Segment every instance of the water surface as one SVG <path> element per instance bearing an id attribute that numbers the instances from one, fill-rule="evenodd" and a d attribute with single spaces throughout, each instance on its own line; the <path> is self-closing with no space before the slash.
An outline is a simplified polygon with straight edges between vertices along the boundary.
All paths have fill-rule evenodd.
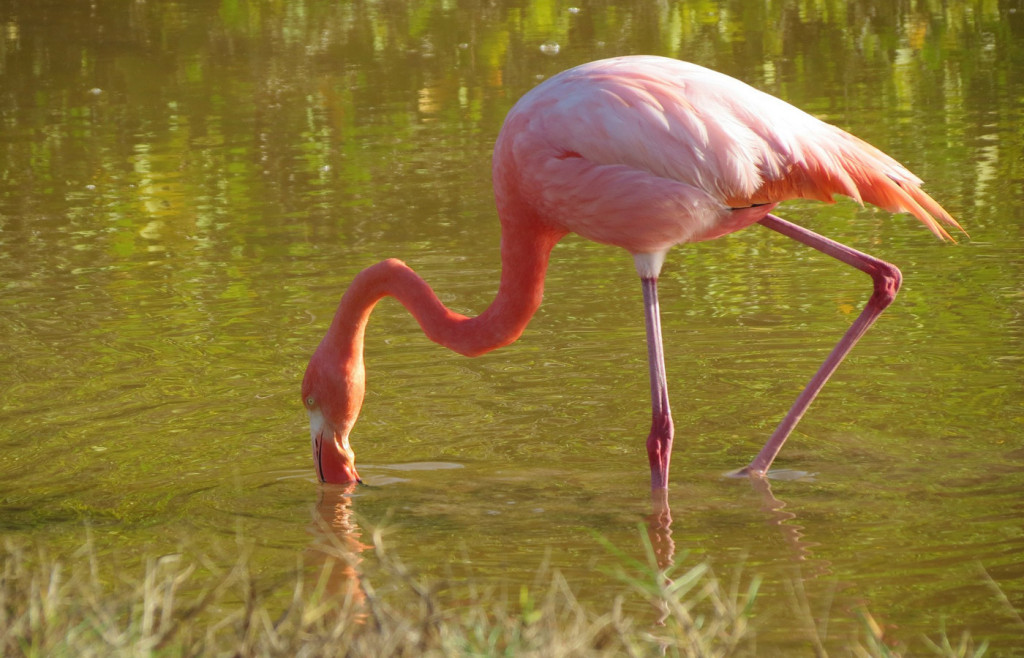
<path id="1" fill-rule="evenodd" d="M 1017 3 L 621 3 L 616 7 L 546 3 L 341 3 L 304 0 L 287 3 L 183 1 L 100 6 L 5 2 L 0 59 L 0 523 L 6 535 L 72 558 L 89 536 L 100 555 L 130 561 L 185 545 L 229 560 L 239 535 L 253 542 L 266 587 L 285 582 L 326 518 L 353 547 L 366 543 L 370 529 L 386 525 L 391 548 L 425 578 L 477 581 L 514 594 L 546 564 L 563 572 L 584 601 L 601 606 L 623 587 L 603 570 L 617 563 L 597 536 L 640 556 L 647 527 L 684 563 L 708 560 L 719 574 L 764 577 L 756 626 L 761 650 L 839 646 L 860 628 L 856 610 L 867 608 L 892 639 L 920 650 L 920 635 L 967 631 L 1008 653 L 1024 632 L 993 586 L 1024 611 L 1024 449 L 1021 381 L 1024 160 L 1024 9 Z M 972 235 L 957 246 L 940 244 L 913 219 L 843 204 L 787 203 L 778 214 L 898 264 L 906 275 L 903 292 L 825 388 L 776 464 L 811 476 L 772 481 L 770 491 L 721 476 L 750 459 L 865 300 L 871 284 L 864 276 L 760 227 L 672 252 L 662 278 L 663 321 L 677 439 L 670 496 L 671 536 L 652 514 L 644 449 L 649 407 L 640 289 L 627 253 L 570 237 L 554 250 L 543 306 L 520 342 L 475 360 L 431 344 L 399 305 L 387 299 L 376 310 L 367 335 L 368 396 L 353 438 L 366 486 L 350 492 L 316 484 L 298 391 L 302 373 L 348 281 L 362 268 L 390 255 L 413 265 L 455 310 L 476 314 L 492 300 L 499 277 L 498 232 L 489 182 L 490 149 L 510 104 L 546 76 L 583 61 L 628 53 L 653 53 L 695 61 L 746 80 L 867 139 L 905 162 Z M 793 614 L 796 588 L 815 618 L 832 620 L 826 631 Z"/>

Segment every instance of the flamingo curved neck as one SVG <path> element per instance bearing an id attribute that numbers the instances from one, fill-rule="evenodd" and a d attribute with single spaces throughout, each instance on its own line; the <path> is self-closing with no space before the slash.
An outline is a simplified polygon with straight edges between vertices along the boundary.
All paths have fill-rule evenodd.
<path id="1" fill-rule="evenodd" d="M 337 349 L 343 363 L 352 359 L 361 360 L 365 328 L 373 308 L 384 296 L 392 296 L 405 306 L 418 322 L 428 338 L 463 355 L 477 356 L 514 342 L 521 335 L 542 301 L 544 279 L 551 249 L 565 233 L 554 230 L 543 230 L 525 236 L 514 231 L 503 231 L 501 250 L 502 271 L 499 289 L 495 299 L 483 313 L 475 317 L 468 317 L 447 308 L 424 280 L 401 260 L 387 259 L 365 269 L 358 274 L 344 294 L 324 342 Z"/>

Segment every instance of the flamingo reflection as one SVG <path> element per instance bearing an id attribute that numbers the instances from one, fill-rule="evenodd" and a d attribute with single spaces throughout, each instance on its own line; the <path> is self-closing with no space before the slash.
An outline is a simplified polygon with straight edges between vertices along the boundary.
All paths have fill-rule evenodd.
<path id="1" fill-rule="evenodd" d="M 668 497 L 668 488 L 651 490 L 652 513 L 646 517 L 648 537 L 653 548 L 656 561 L 658 568 L 663 570 L 674 564 L 675 544 L 672 538 L 672 517 Z"/>
<path id="2" fill-rule="evenodd" d="M 767 525 L 778 527 L 780 535 L 790 549 L 792 560 L 799 562 L 809 561 L 813 554 L 812 548 L 818 544 L 809 541 L 805 538 L 804 527 L 796 522 L 797 516 L 794 512 L 786 510 L 786 503 L 775 496 L 768 478 L 747 478 L 760 501 Z M 645 517 L 648 537 L 653 548 L 657 564 L 660 569 L 665 569 L 674 563 L 676 548 L 672 530 L 673 518 L 667 489 L 651 490 L 651 513 Z M 829 572 L 828 562 L 822 562 L 814 574 L 821 575 Z"/>
<path id="3" fill-rule="evenodd" d="M 833 575 L 831 561 L 815 555 L 815 548 L 821 545 L 807 539 L 805 526 L 799 523 L 797 514 L 773 493 L 770 479 L 764 478 L 748 478 L 767 526 L 776 529 L 786 548 L 778 557 L 787 558 L 791 565 L 783 570 L 787 573 L 776 586 L 782 587 L 792 611 L 790 626 L 795 635 L 816 649 L 821 656 L 827 653 L 826 645 L 843 639 L 850 633 L 868 633 L 870 642 L 880 646 L 892 642 L 890 625 L 869 610 L 869 600 L 856 594 L 856 587 L 849 591 L 850 585 L 827 577 Z M 651 513 L 645 517 L 647 533 L 658 568 L 663 572 L 667 584 L 671 585 L 670 569 L 676 561 L 676 543 L 672 529 L 673 517 L 667 490 L 651 491 Z M 654 626 L 663 626 L 670 614 L 670 602 L 654 600 Z M 844 617 L 853 624 L 853 631 L 838 631 L 845 626 L 837 622 Z M 817 583 L 812 592 L 810 583 Z M 770 557 L 768 563 L 776 561 Z"/>
<path id="4" fill-rule="evenodd" d="M 308 562 L 321 568 L 316 572 L 321 579 L 326 579 L 321 585 L 325 594 L 347 600 L 358 605 L 365 602 L 366 594 L 361 585 L 359 566 L 362 561 L 361 553 L 371 547 L 361 541 L 362 531 L 355 520 L 352 505 L 352 497 L 357 484 L 352 483 L 344 485 L 320 485 L 318 500 L 313 510 L 313 522 L 310 532 L 317 538 L 307 551 Z"/>
<path id="5" fill-rule="evenodd" d="M 766 514 L 766 522 L 770 525 L 777 527 L 783 539 L 792 550 L 791 556 L 794 561 L 803 562 L 808 561 L 813 554 L 812 547 L 818 544 L 806 540 L 803 526 L 796 523 L 797 516 L 794 512 L 786 510 L 786 503 L 775 496 L 768 478 L 749 478 L 752 488 L 761 500 L 761 508 Z M 814 572 L 815 576 L 830 573 L 829 564 L 825 561 L 820 561 Z"/>

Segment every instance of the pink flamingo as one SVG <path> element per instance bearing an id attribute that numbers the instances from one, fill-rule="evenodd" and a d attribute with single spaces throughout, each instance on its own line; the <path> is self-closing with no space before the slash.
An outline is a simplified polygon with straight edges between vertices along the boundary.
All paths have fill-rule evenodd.
<path id="1" fill-rule="evenodd" d="M 652 56 L 631 56 L 592 62 L 556 75 L 523 96 L 507 116 L 493 152 L 493 181 L 501 229 L 501 278 L 495 301 L 478 317 L 467 317 L 447 309 L 424 280 L 400 260 L 384 260 L 360 272 L 344 294 L 329 329 L 309 362 L 302 386 L 319 480 L 340 483 L 359 481 L 348 437 L 360 411 L 365 389 L 363 345 L 366 324 L 374 305 L 385 296 L 395 296 L 412 314 L 430 339 L 461 354 L 474 357 L 516 341 L 540 305 L 550 250 L 570 231 L 597 242 L 619 246 L 631 253 L 641 281 L 645 309 L 653 423 L 647 442 L 652 490 L 666 489 L 674 429 L 668 399 L 656 283 L 665 255 L 673 245 L 713 239 L 758 223 L 868 273 L 875 288 L 865 307 L 819 369 L 755 459 L 739 473 L 763 477 L 784 442 L 835 368 L 896 295 L 902 276 L 894 266 L 769 214 L 781 200 L 809 197 L 831 203 L 836 193 L 895 212 L 910 211 L 941 239 L 952 239 L 941 223 L 961 229 L 955 220 L 920 188 L 921 181 L 900 164 L 868 143 L 728 76 L 689 63 Z"/>

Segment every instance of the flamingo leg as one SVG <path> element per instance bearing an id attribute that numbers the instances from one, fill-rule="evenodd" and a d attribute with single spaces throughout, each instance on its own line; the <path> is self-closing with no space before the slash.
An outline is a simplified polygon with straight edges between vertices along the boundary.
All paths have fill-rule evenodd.
<path id="1" fill-rule="evenodd" d="M 752 462 L 738 473 L 747 475 L 764 476 L 786 440 L 807 409 L 829 378 L 853 347 L 882 312 L 894 299 L 901 283 L 902 275 L 896 266 L 856 250 L 768 213 L 759 223 L 765 226 L 852 266 L 870 275 L 874 283 L 874 290 L 865 307 L 831 352 L 794 403 L 789 411 Z"/>
<path id="2" fill-rule="evenodd" d="M 657 289 L 657 277 L 641 277 L 644 303 L 652 404 L 652 426 L 647 442 L 647 448 L 651 471 L 651 490 L 667 489 L 669 467 L 674 431 L 669 404 Z"/>

